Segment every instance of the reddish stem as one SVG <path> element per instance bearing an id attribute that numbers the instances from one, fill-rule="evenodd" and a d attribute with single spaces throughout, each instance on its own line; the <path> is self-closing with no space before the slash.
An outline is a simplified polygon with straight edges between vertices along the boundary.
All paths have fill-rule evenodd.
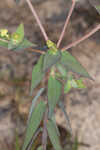
<path id="1" fill-rule="evenodd" d="M 100 24 L 93 29 L 91 30 L 93 31 L 91 31 L 87 34 L 78 40 L 72 43 L 67 46 L 64 47 L 60 50 L 64 51 L 69 49 L 70 48 L 74 47 L 81 42 L 87 39 L 88 38 L 100 29 Z"/>
<path id="2" fill-rule="evenodd" d="M 66 19 L 65 24 L 62 30 L 61 34 L 57 43 L 57 49 L 59 47 L 64 36 L 65 32 L 66 29 L 70 20 L 70 18 L 75 7 L 75 2 L 77 1 L 73 0 L 72 1 L 72 5 L 69 12 L 68 17 Z"/>
<path id="3" fill-rule="evenodd" d="M 36 20 L 38 25 L 39 25 L 41 31 L 45 39 L 46 42 L 48 39 L 48 37 L 44 28 L 35 10 L 33 6 L 30 1 L 31 0 L 26 0 L 26 2 L 27 2 L 29 7 L 32 12 L 32 13 Z"/>

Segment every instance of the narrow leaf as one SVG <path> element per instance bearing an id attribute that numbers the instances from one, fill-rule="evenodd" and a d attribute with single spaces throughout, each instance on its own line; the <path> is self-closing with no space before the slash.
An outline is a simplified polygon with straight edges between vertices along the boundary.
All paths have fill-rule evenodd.
<path id="1" fill-rule="evenodd" d="M 71 89 L 72 88 L 71 81 L 72 80 L 67 80 L 67 81 L 64 86 L 64 93 L 68 93 Z"/>
<path id="2" fill-rule="evenodd" d="M 59 104 L 58 104 L 64 114 L 66 120 L 67 128 L 69 127 L 69 130 L 72 135 L 72 130 L 71 125 L 68 114 L 67 113 L 65 110 L 64 104 L 60 101 Z"/>
<path id="3" fill-rule="evenodd" d="M 43 78 L 44 74 L 44 72 L 42 70 L 43 60 L 44 56 L 42 55 L 41 55 L 39 60 L 37 64 L 33 67 L 32 74 L 31 88 L 31 96 L 33 91 L 33 90 L 40 82 Z"/>
<path id="4" fill-rule="evenodd" d="M 58 137 L 56 129 L 53 122 L 50 120 L 48 120 L 47 125 L 48 134 L 51 142 L 55 150 L 62 150 L 62 148 L 60 144 L 59 137 Z"/>
<path id="5" fill-rule="evenodd" d="M 57 80 L 54 78 L 56 77 L 50 76 L 48 82 L 48 98 L 49 112 L 49 117 L 51 118 L 57 103 L 58 103 L 61 93 L 61 83 Z"/>
<path id="6" fill-rule="evenodd" d="M 17 33 L 19 35 L 18 40 L 20 42 L 23 40 L 24 36 L 24 25 L 22 24 L 20 24 L 17 29 L 15 33 Z"/>
<path id="7" fill-rule="evenodd" d="M 61 54 L 59 50 L 56 54 L 53 54 L 49 52 L 51 50 L 47 50 L 49 51 L 45 54 L 44 59 L 43 67 L 43 71 L 47 71 L 47 69 L 48 69 L 58 62 L 60 60 L 61 56 Z"/>
<path id="8" fill-rule="evenodd" d="M 5 41 L 5 42 L 1 40 L 0 41 L 0 47 L 3 47 L 8 48 L 8 42 Z"/>
<path id="9" fill-rule="evenodd" d="M 24 142 L 22 149 L 22 150 L 26 150 L 26 149 L 32 138 L 37 129 L 38 128 L 43 117 L 44 111 L 45 113 L 46 106 L 44 102 L 42 101 L 40 101 L 40 102 L 32 113 L 30 119 L 29 118 L 29 122 L 26 132 L 26 134 Z"/>
<path id="10" fill-rule="evenodd" d="M 54 125 L 58 136 L 60 136 L 60 132 L 56 123 L 55 117 L 53 113 L 53 115 L 51 119 Z"/>
<path id="11" fill-rule="evenodd" d="M 30 47 L 37 46 L 26 39 L 25 39 L 18 45 L 16 45 L 18 46 L 12 49 L 15 50 L 22 50 Z"/>
<path id="12" fill-rule="evenodd" d="M 32 103 L 29 114 L 28 121 L 31 116 L 32 112 L 33 112 L 37 101 L 40 96 L 44 90 L 44 88 L 41 88 L 38 92 L 36 96 L 33 98 Z"/>
<path id="13" fill-rule="evenodd" d="M 84 68 L 75 58 L 76 57 L 74 57 L 67 51 L 63 52 L 62 51 L 61 64 L 68 70 L 74 72 L 81 75 L 85 77 L 91 78 L 88 73 Z"/>

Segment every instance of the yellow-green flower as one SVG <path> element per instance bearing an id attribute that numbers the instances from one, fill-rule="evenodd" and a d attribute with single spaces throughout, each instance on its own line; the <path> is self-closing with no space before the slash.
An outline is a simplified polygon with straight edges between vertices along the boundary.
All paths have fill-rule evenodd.
<path id="1" fill-rule="evenodd" d="M 6 29 L 1 29 L 0 32 L 0 36 L 3 37 L 8 37 L 8 30 Z"/>
<path id="2" fill-rule="evenodd" d="M 17 44 L 19 41 L 19 37 L 20 37 L 18 33 L 13 33 L 11 37 L 13 42 L 15 43 L 13 44 Z"/>

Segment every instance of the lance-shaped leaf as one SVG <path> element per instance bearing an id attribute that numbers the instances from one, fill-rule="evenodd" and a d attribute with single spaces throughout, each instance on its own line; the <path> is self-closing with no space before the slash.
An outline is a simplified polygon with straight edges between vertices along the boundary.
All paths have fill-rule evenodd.
<path id="1" fill-rule="evenodd" d="M 68 93 L 71 89 L 72 88 L 71 81 L 72 80 L 67 80 L 67 81 L 64 85 L 64 93 Z"/>
<path id="2" fill-rule="evenodd" d="M 61 84 L 58 80 L 57 81 L 55 77 L 51 76 L 50 75 L 48 82 L 48 98 L 49 112 L 49 117 L 51 118 L 57 103 L 59 102 L 59 100 L 61 93 Z"/>
<path id="3" fill-rule="evenodd" d="M 91 78 L 88 73 L 81 64 L 77 61 L 75 57 L 74 57 L 67 51 L 63 52 L 62 51 L 61 64 L 68 70 L 74 72 L 88 78 Z"/>
<path id="4" fill-rule="evenodd" d="M 13 49 L 17 47 L 18 47 L 19 44 L 23 41 L 24 37 L 24 28 L 23 24 L 20 24 L 17 29 L 16 32 L 12 33 L 11 38 L 8 44 L 8 49 Z"/>
<path id="5" fill-rule="evenodd" d="M 51 119 L 54 125 L 58 136 L 60 136 L 60 132 L 56 123 L 55 115 L 53 114 L 52 118 Z"/>
<path id="6" fill-rule="evenodd" d="M 42 69 L 43 65 L 43 61 L 44 57 L 45 56 L 41 55 L 39 60 L 37 64 L 33 67 L 32 74 L 31 88 L 31 93 L 30 93 L 32 96 L 32 92 L 34 88 L 38 85 L 43 78 L 44 74 L 43 70 Z"/>
<path id="7" fill-rule="evenodd" d="M 0 42 L 0 47 L 3 47 L 8 48 L 8 42 L 4 41 L 1 39 Z"/>
<path id="8" fill-rule="evenodd" d="M 60 144 L 59 138 L 54 124 L 52 121 L 53 120 L 48 120 L 47 125 L 47 129 L 50 140 L 55 150 L 62 150 L 62 148 Z"/>
<path id="9" fill-rule="evenodd" d="M 25 39 L 16 47 L 12 49 L 14 50 L 18 50 L 16 51 L 21 50 L 31 47 L 36 46 L 36 44 L 32 43 L 26 39 Z"/>
<path id="10" fill-rule="evenodd" d="M 53 53 L 49 51 L 51 50 L 48 50 L 44 57 L 43 70 L 43 71 L 47 71 L 47 69 L 48 69 L 58 62 L 60 60 L 61 56 L 60 50 L 59 52 L 58 50 L 55 54 L 51 54 Z"/>
<path id="11" fill-rule="evenodd" d="M 19 43 L 23 40 L 24 36 L 24 25 L 22 24 L 20 24 L 17 29 L 15 33 L 19 35 L 18 37 L 18 41 Z M 12 33 L 12 37 L 13 39 L 13 35 Z"/>
<path id="12" fill-rule="evenodd" d="M 35 108 L 36 103 L 38 99 L 44 90 L 44 88 L 41 88 L 38 92 L 36 96 L 33 98 L 32 103 L 29 114 L 28 119 L 29 121 L 29 119 L 31 116 L 31 115 Z"/>
<path id="13" fill-rule="evenodd" d="M 40 101 L 40 102 L 32 113 L 30 119 L 29 118 L 29 123 L 27 129 L 25 138 L 24 143 L 22 149 L 22 150 L 26 150 L 26 149 L 32 138 L 37 129 L 38 128 L 43 117 L 44 111 L 45 113 L 46 106 L 44 102 L 42 101 Z"/>
<path id="14" fill-rule="evenodd" d="M 59 104 L 58 104 L 64 114 L 66 120 L 67 128 L 69 127 L 69 130 L 72 136 L 72 130 L 71 125 L 68 114 L 67 113 L 65 109 L 64 105 L 60 100 Z"/>

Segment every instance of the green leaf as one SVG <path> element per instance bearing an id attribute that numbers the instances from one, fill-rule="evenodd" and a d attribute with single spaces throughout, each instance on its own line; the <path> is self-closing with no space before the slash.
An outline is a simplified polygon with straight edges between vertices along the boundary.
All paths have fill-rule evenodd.
<path id="1" fill-rule="evenodd" d="M 54 125 L 58 136 L 60 136 L 60 132 L 56 123 L 55 115 L 53 114 L 52 118 L 51 119 Z"/>
<path id="2" fill-rule="evenodd" d="M 51 118 L 57 103 L 58 103 L 61 93 L 61 83 L 57 80 L 54 78 L 56 77 L 50 76 L 48 82 L 48 98 L 49 112 L 49 117 Z"/>
<path id="3" fill-rule="evenodd" d="M 76 80 L 72 79 L 71 82 L 71 86 L 74 88 L 78 88 L 78 86 Z"/>
<path id="4" fill-rule="evenodd" d="M 22 50 L 30 47 L 37 46 L 26 39 L 25 39 L 18 45 L 16 45 L 18 46 L 12 49 L 16 51 L 17 50 Z"/>
<path id="5" fill-rule="evenodd" d="M 24 37 L 24 28 L 23 24 L 20 24 L 17 29 L 16 32 L 12 33 L 11 38 L 8 44 L 8 49 L 14 49 L 15 48 L 23 41 Z"/>
<path id="6" fill-rule="evenodd" d="M 42 72 L 43 61 L 44 55 L 41 55 L 39 60 L 37 64 L 33 67 L 32 74 L 31 88 L 31 96 L 33 91 L 33 90 L 40 82 L 43 78 L 44 74 L 43 70 Z"/>
<path id="7" fill-rule="evenodd" d="M 47 129 L 50 140 L 55 150 L 62 150 L 62 148 L 60 144 L 59 137 L 58 137 L 56 129 L 54 123 L 50 120 L 48 120 L 47 125 Z"/>
<path id="8" fill-rule="evenodd" d="M 31 116 L 31 115 L 35 108 L 36 103 L 38 99 L 44 90 L 44 88 L 41 88 L 38 92 L 36 96 L 33 98 L 32 103 L 29 114 L 28 121 L 29 119 Z"/>
<path id="9" fill-rule="evenodd" d="M 15 43 L 14 43 L 11 39 L 8 44 L 8 49 L 10 50 L 14 49 L 19 45 Z"/>
<path id="10" fill-rule="evenodd" d="M 22 24 L 20 24 L 17 29 L 15 33 L 17 33 L 19 35 L 18 38 L 18 42 L 20 43 L 24 38 L 24 25 Z"/>
<path id="11" fill-rule="evenodd" d="M 69 130 L 72 136 L 72 130 L 70 120 L 66 110 L 65 111 L 64 103 L 63 105 L 62 101 L 60 101 L 59 104 L 58 104 L 64 114 L 66 120 L 67 130 L 69 127 Z"/>
<path id="12" fill-rule="evenodd" d="M 86 88 L 85 84 L 84 84 L 82 79 L 78 79 L 80 80 L 76 80 L 77 86 L 77 88 Z"/>
<path id="13" fill-rule="evenodd" d="M 38 147 L 37 150 L 43 150 L 43 146 L 42 145 Z"/>
<path id="14" fill-rule="evenodd" d="M 24 142 L 22 149 L 22 150 L 26 150 L 26 149 L 32 138 L 34 134 L 38 128 L 43 117 L 44 111 L 45 113 L 46 106 L 44 102 L 42 101 L 40 101 L 40 102 L 32 113 L 31 117 L 30 117 L 28 126 L 26 132 L 26 134 Z"/>
<path id="15" fill-rule="evenodd" d="M 64 86 L 64 93 L 68 93 L 71 89 L 72 88 L 71 81 L 72 80 L 67 80 L 67 81 Z"/>
<path id="16" fill-rule="evenodd" d="M 74 72 L 81 75 L 85 77 L 91 78 L 87 71 L 83 68 L 83 66 L 74 58 L 76 57 L 74 57 L 67 51 L 63 52 L 62 51 L 61 64 L 68 70 Z"/>
<path id="17" fill-rule="evenodd" d="M 60 60 L 61 56 L 60 50 L 59 52 L 58 50 L 56 54 L 51 54 L 49 51 L 51 50 L 48 50 L 44 57 L 43 70 L 43 71 L 47 71 L 47 69 L 48 69 L 58 62 Z"/>
<path id="18" fill-rule="evenodd" d="M 0 40 L 0 47 L 3 47 L 8 48 L 8 42 Z"/>
<path id="19" fill-rule="evenodd" d="M 60 64 L 55 65 L 57 66 L 57 68 L 63 77 L 67 77 L 67 72 L 65 68 Z"/>

